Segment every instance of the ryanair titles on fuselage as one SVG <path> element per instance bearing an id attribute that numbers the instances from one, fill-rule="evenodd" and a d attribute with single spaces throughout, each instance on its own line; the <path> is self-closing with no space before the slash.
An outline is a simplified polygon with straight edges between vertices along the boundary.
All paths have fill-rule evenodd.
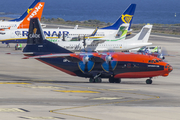
<path id="1" fill-rule="evenodd" d="M 62 35 L 63 34 L 66 36 L 68 36 L 69 32 L 67 31 L 44 31 L 44 35 L 47 37 L 57 37 Z M 22 37 L 27 37 L 28 35 L 28 31 L 15 31 L 15 34 L 18 36 L 22 35 Z"/>

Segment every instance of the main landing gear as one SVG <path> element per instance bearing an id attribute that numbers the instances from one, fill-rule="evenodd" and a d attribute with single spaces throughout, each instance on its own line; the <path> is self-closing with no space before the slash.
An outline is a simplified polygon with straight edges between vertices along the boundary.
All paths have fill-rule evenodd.
<path id="1" fill-rule="evenodd" d="M 150 78 L 146 80 L 146 84 L 152 84 L 152 78 Z"/>
<path id="2" fill-rule="evenodd" d="M 102 81 L 101 77 L 97 77 L 95 78 L 90 78 L 89 81 L 91 83 L 101 83 Z M 109 83 L 120 83 L 121 81 L 121 79 L 119 78 L 109 78 Z"/>
<path id="3" fill-rule="evenodd" d="M 119 78 L 115 78 L 111 77 L 110 79 L 109 77 L 109 83 L 120 83 L 121 81 L 121 79 Z"/>
<path id="4" fill-rule="evenodd" d="M 101 83 L 102 81 L 101 77 L 97 77 L 95 78 L 90 78 L 89 81 L 91 83 Z"/>

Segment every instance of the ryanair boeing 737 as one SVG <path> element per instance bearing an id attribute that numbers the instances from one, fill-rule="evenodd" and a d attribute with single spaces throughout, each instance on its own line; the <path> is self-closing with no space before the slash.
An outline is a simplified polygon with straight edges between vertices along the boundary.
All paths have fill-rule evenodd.
<path id="1" fill-rule="evenodd" d="M 43 29 L 45 37 L 49 40 L 53 42 L 58 42 L 58 40 L 62 40 L 64 38 L 69 40 L 75 37 L 82 36 L 89 36 L 93 33 L 94 29 L 52 29 L 47 28 Z M 136 4 L 131 4 L 125 11 L 118 19 L 113 25 L 106 27 L 98 29 L 97 33 L 92 37 L 95 38 L 100 38 L 111 35 L 112 34 L 118 30 L 121 25 L 125 23 L 129 23 L 130 25 L 131 26 L 132 21 L 136 6 Z M 29 29 L 6 29 L 5 31 L 1 32 L 0 36 L 0 40 L 1 42 L 10 43 L 25 43 L 27 42 L 28 30 Z M 128 28 L 129 30 L 130 28 L 130 27 Z"/>

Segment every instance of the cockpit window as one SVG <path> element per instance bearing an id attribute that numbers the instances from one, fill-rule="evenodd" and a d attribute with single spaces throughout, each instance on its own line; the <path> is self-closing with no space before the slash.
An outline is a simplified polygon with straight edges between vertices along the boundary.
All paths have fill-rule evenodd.
<path id="1" fill-rule="evenodd" d="M 150 63 L 157 63 L 162 61 L 163 60 L 159 60 L 154 59 L 152 60 L 147 61 Z"/>

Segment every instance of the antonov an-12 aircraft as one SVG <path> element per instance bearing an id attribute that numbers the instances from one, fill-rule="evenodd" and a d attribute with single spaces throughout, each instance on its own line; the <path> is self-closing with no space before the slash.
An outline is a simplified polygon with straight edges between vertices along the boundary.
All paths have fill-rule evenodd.
<path id="1" fill-rule="evenodd" d="M 19 29 L 27 29 L 29 28 L 29 24 L 30 18 L 33 18 L 38 17 L 39 19 L 40 20 L 41 20 L 41 16 L 43 11 L 44 6 L 44 2 L 40 2 L 40 0 L 35 0 L 25 12 L 20 18 L 15 19 L 7 21 L 1 20 L 0 23 L 0 34 L 1 36 L 5 36 L 8 37 L 8 34 L 6 34 L 6 31 L 12 31 L 9 33 L 13 34 L 12 33 L 13 30 L 11 29 L 16 29 L 16 31 Z M 1 39 L 3 39 L 2 37 Z"/>
<path id="2" fill-rule="evenodd" d="M 95 52 L 86 52 L 74 53 L 55 44 L 46 40 L 44 36 L 38 19 L 32 18 L 30 22 L 29 34 L 28 37 L 27 44 L 23 50 L 23 54 L 25 55 L 24 59 L 35 59 L 57 69 L 61 71 L 71 75 L 80 77 L 89 78 L 89 82 L 95 82 L 99 83 L 102 82 L 102 78 L 108 78 L 110 83 L 120 83 L 122 78 L 148 78 L 146 81 L 147 84 L 152 84 L 152 78 L 159 76 L 168 76 L 171 71 L 173 70 L 172 66 L 158 58 L 151 55 L 140 53 L 135 53 L 113 52 L 103 52 L 99 53 Z M 149 36 L 152 25 L 146 25 L 141 32 L 135 38 L 140 41 Z"/>
<path id="3" fill-rule="evenodd" d="M 61 40 L 63 39 L 61 38 L 69 39 L 67 40 L 74 38 L 72 37 L 85 36 L 89 36 L 93 33 L 94 29 L 54 29 L 44 28 L 43 30 L 46 38 L 47 39 L 53 42 L 57 42 Z M 101 28 L 99 28 L 95 36 L 93 37 L 98 38 L 99 38 L 111 35 L 112 34 L 118 30 L 121 25 L 125 23 L 129 23 L 131 27 L 131 25 L 134 13 L 136 6 L 136 4 L 131 4 L 125 11 L 118 19 L 113 25 L 107 27 Z M 28 29 L 16 29 L 10 30 L 12 29 L 8 29 L 4 31 L 2 32 L 4 33 L 0 34 L 0 40 L 1 42 L 10 43 L 26 43 L 28 34 Z"/>

